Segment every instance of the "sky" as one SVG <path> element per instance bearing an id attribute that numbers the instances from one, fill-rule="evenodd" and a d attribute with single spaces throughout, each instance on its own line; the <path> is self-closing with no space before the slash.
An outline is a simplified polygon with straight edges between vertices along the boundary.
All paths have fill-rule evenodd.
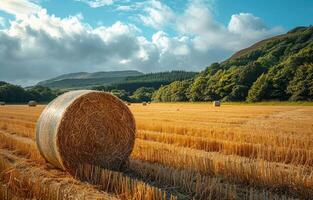
<path id="1" fill-rule="evenodd" d="M 32 85 L 40 81 L 66 73 L 126 70 L 138 70 L 146 73 L 153 72 L 176 70 L 200 71 L 214 62 L 220 62 L 227 58 L 237 51 L 263 39 L 284 33 L 297 26 L 308 26 L 313 24 L 313 1 L 305 0 L 264 0 L 260 1 L 238 0 L 171 0 L 163 1 L 151 0 L 147 1 L 131 0 L 0 0 L 0 80 L 6 81 L 24 86 Z"/>

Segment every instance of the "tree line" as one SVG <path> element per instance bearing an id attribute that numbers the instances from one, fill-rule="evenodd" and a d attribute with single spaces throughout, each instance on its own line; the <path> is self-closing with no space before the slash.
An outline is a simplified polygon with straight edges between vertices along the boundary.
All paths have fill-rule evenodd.
<path id="1" fill-rule="evenodd" d="M 48 102 L 55 98 L 59 93 L 57 92 L 59 91 L 54 91 L 49 88 L 41 86 L 36 86 L 29 89 L 24 89 L 23 87 L 11 84 L 6 82 L 0 81 L 0 101 L 3 101 L 7 103 L 25 103 L 31 100 L 34 100 L 38 102 Z"/>

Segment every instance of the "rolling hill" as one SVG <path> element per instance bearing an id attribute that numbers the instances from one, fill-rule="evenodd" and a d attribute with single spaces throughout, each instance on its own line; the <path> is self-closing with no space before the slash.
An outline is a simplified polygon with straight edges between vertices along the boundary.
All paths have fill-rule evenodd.
<path id="1" fill-rule="evenodd" d="M 37 85 L 39 85 L 55 89 L 71 89 L 88 88 L 99 85 L 109 85 L 126 79 L 126 77 L 138 76 L 143 75 L 143 73 L 138 71 L 132 70 L 129 70 L 125 71 L 118 71 L 102 72 L 98 72 L 92 73 L 82 72 L 66 74 L 60 76 L 44 81 L 38 83 Z"/>
<path id="2" fill-rule="evenodd" d="M 137 89 L 141 87 L 149 87 L 157 89 L 163 85 L 167 85 L 174 81 L 179 81 L 189 79 L 194 77 L 198 73 L 194 72 L 176 71 L 165 72 L 149 73 L 145 74 L 134 70 L 130 70 L 128 71 L 123 71 L 101 72 L 90 73 L 84 72 L 65 74 L 45 81 L 39 82 L 37 85 L 48 87 L 52 89 L 70 90 L 73 89 L 93 89 L 109 91 L 114 90 L 124 90 L 131 93 Z"/>

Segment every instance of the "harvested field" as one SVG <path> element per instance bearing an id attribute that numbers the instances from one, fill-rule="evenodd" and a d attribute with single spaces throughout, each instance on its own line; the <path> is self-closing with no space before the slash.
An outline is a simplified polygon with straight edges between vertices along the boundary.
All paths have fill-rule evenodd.
<path id="1" fill-rule="evenodd" d="M 128 164 L 122 171 L 114 171 L 94 166 L 80 166 L 79 174 L 80 180 L 75 179 L 66 173 L 48 164 L 40 155 L 35 142 L 35 133 L 36 121 L 45 106 L 39 105 L 35 107 L 6 105 L 0 108 L 0 199 L 153 199 L 260 199 L 310 199 L 313 195 L 313 106 L 223 105 L 219 107 L 214 107 L 210 104 L 198 103 L 181 103 L 163 104 L 155 103 L 145 106 L 141 104 L 133 104 L 129 107 L 135 117 L 137 128 L 135 145 Z"/>

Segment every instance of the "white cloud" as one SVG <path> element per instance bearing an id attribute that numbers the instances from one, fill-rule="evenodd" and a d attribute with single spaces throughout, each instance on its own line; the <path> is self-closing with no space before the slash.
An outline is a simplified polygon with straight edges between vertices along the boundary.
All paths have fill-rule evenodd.
<path id="1" fill-rule="evenodd" d="M 159 50 L 161 55 L 167 54 L 171 54 L 177 56 L 184 56 L 189 54 L 190 52 L 189 42 L 187 37 L 176 38 L 170 38 L 166 33 L 162 31 L 159 31 L 153 35 L 152 38 L 152 42 Z"/>
<path id="2" fill-rule="evenodd" d="M 256 17 L 250 13 L 238 13 L 240 14 L 236 14 L 232 15 L 231 19 L 228 25 L 228 30 L 232 33 L 238 34 L 239 35 L 246 40 L 255 40 L 259 38 L 266 37 L 276 34 L 283 31 L 281 27 L 277 27 L 270 29 L 269 29 L 259 17 Z"/>
<path id="3" fill-rule="evenodd" d="M 24 18 L 25 16 L 39 12 L 41 9 L 41 7 L 36 4 L 31 2 L 32 1 L 24 0 L 1 0 L 0 6 L 0 10 L 4 11 L 8 13 L 13 14 L 18 18 Z"/>
<path id="4" fill-rule="evenodd" d="M 122 6 L 118 6 L 116 9 L 116 10 L 121 11 L 129 11 L 134 9 L 130 6 L 124 5 L 120 5 Z"/>
<path id="5" fill-rule="evenodd" d="M 239 34 L 248 30 L 248 31 L 252 30 L 253 31 L 259 31 L 266 30 L 267 28 L 260 18 L 256 17 L 249 13 L 238 13 L 240 14 L 236 14 L 232 15 L 231 19 L 229 23 L 228 28 L 229 30 L 235 33 L 239 33 Z"/>
<path id="6" fill-rule="evenodd" d="M 113 4 L 113 0 L 74 0 L 77 1 L 82 2 L 87 4 L 88 5 L 93 8 L 96 8 L 106 6 L 111 5 Z"/>
<path id="7" fill-rule="evenodd" d="M 210 9 L 206 6 L 204 2 L 199 0 L 196 0 L 191 2 L 185 11 L 183 15 L 178 17 L 177 24 L 178 30 L 186 34 L 191 34 L 198 35 L 205 34 L 209 32 L 217 32 L 222 31 L 223 28 L 222 25 L 215 21 L 215 20 Z"/>
<path id="8" fill-rule="evenodd" d="M 129 59 L 122 59 L 119 63 L 124 65 L 127 64 L 128 64 L 132 61 Z"/>
<path id="9" fill-rule="evenodd" d="M 177 20 L 177 29 L 181 34 L 185 34 L 192 38 L 194 48 L 200 51 L 205 52 L 215 49 L 221 49 L 233 51 L 236 51 L 259 40 L 283 32 L 282 28 L 276 27 L 271 29 L 266 27 L 260 18 L 254 16 L 250 13 L 242 13 L 233 15 L 227 27 L 215 20 L 211 9 L 206 5 L 204 1 L 199 0 L 195 0 L 190 2 L 190 3 L 183 15 L 179 16 Z"/>
<path id="10" fill-rule="evenodd" d="M 138 5 L 141 5 L 143 9 L 145 14 L 140 14 L 139 17 L 143 23 L 147 26 L 153 27 L 153 28 L 157 29 L 161 29 L 174 18 L 174 15 L 172 9 L 159 1 L 153 0 Z"/>

